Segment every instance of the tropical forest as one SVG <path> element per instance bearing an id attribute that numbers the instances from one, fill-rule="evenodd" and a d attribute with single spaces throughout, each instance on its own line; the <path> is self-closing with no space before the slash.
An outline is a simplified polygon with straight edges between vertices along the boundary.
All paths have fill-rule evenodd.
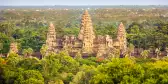
<path id="1" fill-rule="evenodd" d="M 15 6 L 17 7 L 0 6 L 0 84 L 168 84 L 168 6 L 124 6 L 105 6 L 77 7 L 62 6 L 30 7 L 23 6 L 23 7 Z"/>

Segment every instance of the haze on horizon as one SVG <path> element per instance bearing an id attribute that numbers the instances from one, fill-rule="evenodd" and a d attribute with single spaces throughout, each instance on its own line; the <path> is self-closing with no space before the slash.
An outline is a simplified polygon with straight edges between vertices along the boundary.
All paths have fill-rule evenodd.
<path id="1" fill-rule="evenodd" d="M 168 0 L 0 0 L 0 5 L 3 6 L 38 6 L 53 5 L 168 5 Z"/>

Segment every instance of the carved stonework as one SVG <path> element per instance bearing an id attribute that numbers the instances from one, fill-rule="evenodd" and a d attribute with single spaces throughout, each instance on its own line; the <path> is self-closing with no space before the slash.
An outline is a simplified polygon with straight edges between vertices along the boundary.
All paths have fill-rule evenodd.
<path id="1" fill-rule="evenodd" d="M 48 48 L 47 52 L 53 52 L 57 53 L 57 52 L 62 50 L 66 51 L 72 56 L 76 56 L 76 52 L 77 53 L 81 52 L 80 53 L 82 56 L 97 55 L 97 57 L 100 57 L 108 55 L 109 53 L 113 53 L 113 52 L 115 49 L 121 51 L 121 53 L 123 53 L 125 52 L 127 47 L 126 44 L 127 44 L 126 37 L 126 32 L 123 24 L 121 23 L 120 23 L 117 34 L 117 39 L 113 40 L 109 35 L 103 36 L 101 35 L 95 36 L 93 29 L 92 22 L 89 14 L 87 10 L 83 13 L 81 24 L 80 31 L 78 35 L 78 37 L 76 37 L 73 35 L 69 36 L 65 36 L 61 38 L 57 38 L 56 40 L 56 34 L 54 26 L 51 22 L 48 30 L 46 44 Z"/>
<path id="2" fill-rule="evenodd" d="M 103 56 L 105 53 L 106 55 L 106 49 L 104 44 L 99 44 L 98 50 L 97 53 L 97 57 L 96 55 L 97 58 Z"/>
<path id="3" fill-rule="evenodd" d="M 121 22 L 118 28 L 117 37 L 117 39 L 119 43 L 120 48 L 119 46 L 121 52 L 124 53 L 126 52 L 127 46 L 126 33 L 125 27 L 124 26 L 122 22 Z"/>
<path id="4" fill-rule="evenodd" d="M 95 35 L 93 31 L 93 28 L 91 19 L 89 14 L 87 10 L 86 10 L 83 15 L 82 18 L 81 24 L 81 28 L 80 32 L 78 36 L 78 39 L 83 41 L 83 48 L 82 46 L 83 52 L 91 53 L 92 52 L 93 44 L 93 40 L 95 39 Z"/>
<path id="5" fill-rule="evenodd" d="M 54 23 L 50 23 L 47 35 L 46 46 L 48 47 L 46 55 L 47 54 L 50 52 L 57 52 L 56 45 L 57 47 L 56 39 L 56 35 L 55 28 L 53 24 Z"/>
<path id="6" fill-rule="evenodd" d="M 91 33 L 88 35 L 92 35 L 90 37 L 94 39 L 95 38 L 95 34 L 94 33 L 91 19 L 89 14 L 87 10 L 86 9 L 82 17 L 80 31 L 78 37 L 78 39 L 83 40 L 84 38 L 84 34 L 86 36 L 87 33 Z"/>
<path id="7" fill-rule="evenodd" d="M 105 43 L 107 48 L 113 48 L 113 39 L 108 35 L 106 35 L 105 38 L 106 43 Z"/>

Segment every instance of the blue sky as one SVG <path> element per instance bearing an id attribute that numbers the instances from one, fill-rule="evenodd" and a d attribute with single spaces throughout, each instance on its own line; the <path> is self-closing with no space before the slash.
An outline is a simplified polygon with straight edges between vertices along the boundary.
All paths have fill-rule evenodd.
<path id="1" fill-rule="evenodd" d="M 0 0 L 0 5 L 168 5 L 168 0 Z"/>

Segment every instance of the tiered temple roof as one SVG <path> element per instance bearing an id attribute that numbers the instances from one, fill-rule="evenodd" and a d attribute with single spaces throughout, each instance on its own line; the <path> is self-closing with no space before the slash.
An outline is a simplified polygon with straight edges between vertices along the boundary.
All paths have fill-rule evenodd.
<path id="1" fill-rule="evenodd" d="M 78 40 L 79 39 L 83 41 L 82 51 L 88 53 L 89 53 L 93 52 L 92 48 L 93 50 L 93 40 L 95 39 L 95 35 L 93 31 L 93 28 L 91 19 L 89 14 L 87 10 L 86 10 L 83 15 L 82 18 L 81 24 L 81 28 L 80 32 L 78 36 Z"/>
<path id="2" fill-rule="evenodd" d="M 55 28 L 52 22 L 50 22 L 50 23 L 47 35 L 46 45 L 48 49 L 47 48 L 47 53 L 52 52 L 57 52 L 56 45 L 57 47 L 56 36 Z"/>
<path id="3" fill-rule="evenodd" d="M 121 22 L 118 28 L 117 37 L 118 42 L 119 42 L 121 52 L 123 53 L 126 52 L 127 44 L 126 35 L 126 31 L 124 26 L 122 22 Z"/>
<path id="4" fill-rule="evenodd" d="M 48 52 L 56 52 L 56 53 L 63 50 L 69 51 L 67 52 L 72 56 L 73 56 L 77 55 L 75 54 L 80 52 L 82 56 L 86 56 L 93 55 L 99 57 L 107 55 L 113 51 L 111 50 L 118 49 L 123 53 L 125 52 L 127 47 L 126 44 L 127 44 L 126 37 L 126 32 L 123 23 L 121 22 L 118 28 L 117 37 L 117 38 L 118 39 L 114 40 L 108 35 L 102 36 L 100 35 L 96 36 L 93 30 L 92 22 L 89 14 L 87 10 L 86 10 L 83 15 L 82 17 L 80 31 L 78 35 L 78 37 L 72 36 L 74 35 L 69 36 L 65 36 L 61 38 L 57 38 L 56 40 L 56 34 L 54 26 L 51 22 L 48 30 L 46 44 L 48 47 L 47 53 Z"/>

